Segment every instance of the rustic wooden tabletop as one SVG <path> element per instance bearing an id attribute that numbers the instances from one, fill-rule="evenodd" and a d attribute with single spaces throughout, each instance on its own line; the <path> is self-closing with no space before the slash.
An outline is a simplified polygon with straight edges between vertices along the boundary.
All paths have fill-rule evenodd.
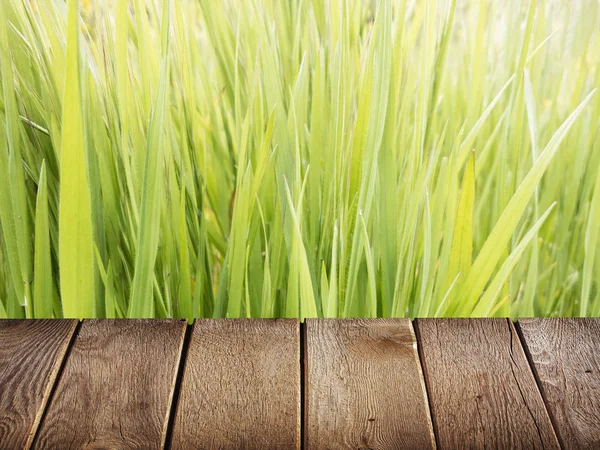
<path id="1" fill-rule="evenodd" d="M 147 449 L 162 448 L 181 449 L 347 449 L 568 448 L 600 448 L 600 319 L 523 319 L 517 325 L 506 319 L 322 319 L 300 321 L 280 319 L 199 320 L 191 326 L 181 320 L 0 320 L 0 449 L 35 448 L 58 449 L 92 448 Z"/>

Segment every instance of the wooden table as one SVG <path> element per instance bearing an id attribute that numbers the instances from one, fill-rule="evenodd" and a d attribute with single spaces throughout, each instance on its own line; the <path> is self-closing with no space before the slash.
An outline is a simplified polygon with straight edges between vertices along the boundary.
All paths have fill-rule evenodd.
<path id="1" fill-rule="evenodd" d="M 200 320 L 189 326 L 183 320 L 0 320 L 0 449 L 29 448 L 65 449 L 85 448 L 154 449 L 372 449 L 545 448 L 600 449 L 600 319 L 522 319 L 517 325 L 506 319 L 340 319 L 290 320 L 278 319 Z"/>

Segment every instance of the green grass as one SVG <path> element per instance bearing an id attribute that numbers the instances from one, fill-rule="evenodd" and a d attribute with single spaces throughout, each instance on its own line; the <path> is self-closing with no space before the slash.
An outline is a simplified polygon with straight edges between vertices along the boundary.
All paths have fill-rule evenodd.
<path id="1" fill-rule="evenodd" d="M 600 9 L 597 1 L 470 1 L 230 0 L 113 0 L 4 0 L 0 4 L 0 317 L 187 317 L 600 316 L 600 92 Z"/>

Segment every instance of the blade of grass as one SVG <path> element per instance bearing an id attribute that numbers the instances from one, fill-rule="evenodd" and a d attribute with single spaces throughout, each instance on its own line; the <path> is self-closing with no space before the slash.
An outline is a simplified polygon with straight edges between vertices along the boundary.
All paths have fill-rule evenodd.
<path id="1" fill-rule="evenodd" d="M 473 212 L 475 197 L 475 153 L 473 152 L 464 173 L 460 194 L 450 254 L 450 262 L 448 272 L 449 279 L 453 279 L 459 274 L 466 277 L 472 263 L 472 253 L 473 245 L 472 241 L 473 231 Z"/>
<path id="2" fill-rule="evenodd" d="M 79 0 L 68 0 L 68 22 L 65 89 L 64 90 L 61 143 L 60 174 L 61 179 L 59 211 L 59 250 L 60 284 L 64 318 L 94 317 L 95 313 L 95 298 L 91 200 L 87 168 L 81 93 L 79 63 Z"/>
<path id="3" fill-rule="evenodd" d="M 40 174 L 36 204 L 35 229 L 34 283 L 33 290 L 33 296 L 34 314 L 36 318 L 52 318 L 53 291 L 53 276 L 51 258 L 51 250 L 48 202 L 48 187 L 45 162 L 43 162 Z"/>

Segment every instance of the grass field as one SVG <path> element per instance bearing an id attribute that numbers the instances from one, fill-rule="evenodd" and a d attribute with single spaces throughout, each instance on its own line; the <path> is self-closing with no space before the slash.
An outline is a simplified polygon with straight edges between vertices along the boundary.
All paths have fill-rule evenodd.
<path id="1" fill-rule="evenodd" d="M 235 317 L 600 316 L 600 92 L 600 7 L 597 1 L 384 0 L 380 1 L 324 0 L 113 0 L 4 0 L 0 2 L 0 317 Z"/>

